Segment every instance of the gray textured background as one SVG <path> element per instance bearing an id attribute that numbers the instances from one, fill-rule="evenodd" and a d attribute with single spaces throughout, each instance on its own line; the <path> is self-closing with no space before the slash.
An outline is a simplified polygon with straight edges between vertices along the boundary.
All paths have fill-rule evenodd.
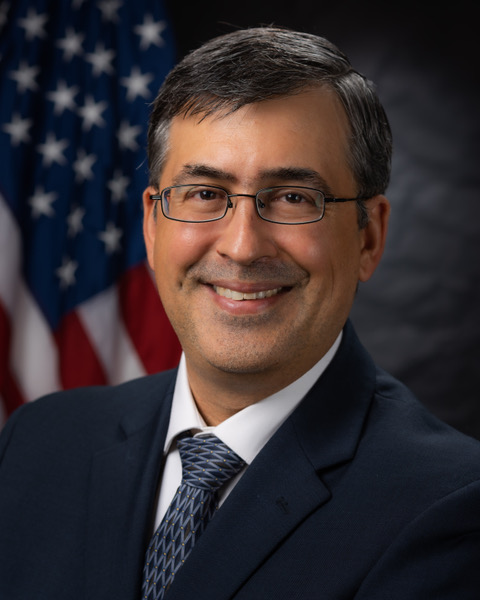
<path id="1" fill-rule="evenodd" d="M 480 439 L 480 140 L 479 45 L 473 3 L 460 2 L 423 9 L 406 3 L 388 4 L 345 2 L 328 3 L 299 1 L 286 4 L 265 0 L 261 3 L 249 0 L 239 3 L 204 2 L 189 6 L 170 0 L 170 13 L 176 32 L 179 57 L 209 38 L 239 27 L 272 23 L 324 35 L 348 54 L 354 66 L 377 84 L 379 94 L 389 116 L 394 136 L 394 158 L 391 184 L 387 194 L 393 205 L 388 243 L 383 261 L 371 281 L 361 286 L 352 317 L 361 338 L 379 365 L 404 381 L 433 412 L 459 429 Z"/>

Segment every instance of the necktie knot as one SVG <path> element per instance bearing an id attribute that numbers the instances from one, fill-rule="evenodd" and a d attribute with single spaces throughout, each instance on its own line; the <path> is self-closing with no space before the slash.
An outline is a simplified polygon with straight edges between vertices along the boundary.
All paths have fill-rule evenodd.
<path id="1" fill-rule="evenodd" d="M 237 474 L 245 463 L 238 455 L 219 439 L 213 435 L 206 437 L 193 437 L 183 438 L 178 441 L 178 446 L 182 462 L 182 479 L 185 484 L 201 489 L 215 491 Z"/>

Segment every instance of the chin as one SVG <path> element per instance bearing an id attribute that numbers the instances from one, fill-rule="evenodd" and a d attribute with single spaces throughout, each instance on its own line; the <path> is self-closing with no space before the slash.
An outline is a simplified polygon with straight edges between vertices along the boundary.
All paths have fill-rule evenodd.
<path id="1" fill-rule="evenodd" d="M 266 355 L 263 347 L 263 351 L 256 351 L 251 349 L 247 352 L 244 351 L 240 352 L 220 352 L 214 355 L 206 356 L 207 362 L 213 367 L 219 371 L 227 374 L 250 375 L 254 375 L 262 373 L 278 365 L 278 361 L 271 355 Z"/>

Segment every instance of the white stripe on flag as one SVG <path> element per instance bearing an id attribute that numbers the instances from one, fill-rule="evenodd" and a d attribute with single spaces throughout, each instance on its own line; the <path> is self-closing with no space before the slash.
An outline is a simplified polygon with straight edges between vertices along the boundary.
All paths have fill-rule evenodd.
<path id="1" fill-rule="evenodd" d="M 114 384 L 145 375 L 145 370 L 125 328 L 119 309 L 117 287 L 111 287 L 83 303 L 77 310 L 78 315 L 106 372 L 109 383 Z"/>
<path id="2" fill-rule="evenodd" d="M 33 400 L 44 394 L 62 389 L 58 376 L 58 354 L 57 347 L 47 323 L 44 318 L 29 291 L 22 283 L 19 287 L 17 302 L 12 320 L 12 368 L 27 400 Z"/>
<path id="3" fill-rule="evenodd" d="M 11 332 L 11 368 L 16 377 L 21 390 L 26 399 L 33 400 L 46 393 L 61 389 L 57 374 L 58 359 L 56 346 L 47 323 L 28 289 L 24 283 L 21 271 L 21 249 L 19 228 L 3 198 L 0 195 L 0 253 L 2 257 L 2 268 L 0 274 L 0 297 L 10 318 Z"/>
<path id="4" fill-rule="evenodd" d="M 11 314 L 15 305 L 15 299 L 17 284 L 22 277 L 21 270 L 21 238 L 19 228 L 10 210 L 3 197 L 0 193 L 0 298 L 7 312 Z"/>

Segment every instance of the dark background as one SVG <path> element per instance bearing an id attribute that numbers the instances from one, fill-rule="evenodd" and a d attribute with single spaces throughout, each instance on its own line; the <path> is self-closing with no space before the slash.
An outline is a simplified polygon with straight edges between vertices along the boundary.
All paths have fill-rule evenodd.
<path id="1" fill-rule="evenodd" d="M 175 32 L 179 58 L 208 39 L 240 27 L 275 24 L 325 36 L 347 53 L 355 68 L 374 81 L 390 119 L 394 137 L 394 158 L 391 184 L 387 193 L 392 205 L 389 239 L 383 261 L 371 281 L 361 286 L 352 317 L 360 337 L 379 365 L 404 381 L 433 412 L 460 430 L 480 438 L 480 146 L 479 39 L 474 3 L 458 2 L 426 5 L 346 2 L 308 2 L 304 0 L 283 4 L 269 0 L 246 1 L 234 3 L 206 2 L 186 6 L 176 0 L 167 1 Z"/>

